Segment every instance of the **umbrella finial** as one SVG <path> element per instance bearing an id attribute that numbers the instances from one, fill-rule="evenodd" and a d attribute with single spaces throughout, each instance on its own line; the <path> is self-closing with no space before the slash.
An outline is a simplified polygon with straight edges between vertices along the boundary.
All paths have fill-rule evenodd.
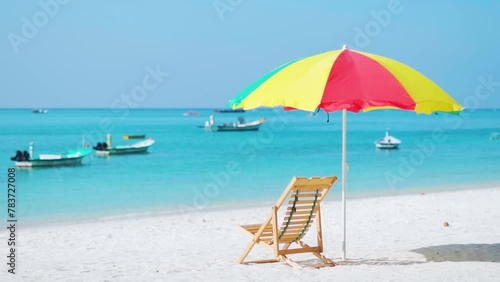
<path id="1" fill-rule="evenodd" d="M 347 44 L 344 44 L 342 48 L 342 50 L 347 50 L 348 48 Z"/>

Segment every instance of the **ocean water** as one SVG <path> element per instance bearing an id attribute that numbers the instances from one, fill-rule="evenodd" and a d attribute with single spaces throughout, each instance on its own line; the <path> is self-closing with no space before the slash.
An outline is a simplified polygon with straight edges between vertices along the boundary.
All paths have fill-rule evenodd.
<path id="1" fill-rule="evenodd" d="M 259 109 L 243 113 L 215 114 L 212 109 L 198 109 L 200 116 L 182 116 L 188 109 L 142 109 L 130 110 L 88 109 L 50 109 L 48 114 L 33 114 L 27 109 L 0 109 L 0 154 L 1 182 L 7 184 L 7 169 L 15 164 L 9 159 L 18 150 L 28 150 L 28 142 L 35 142 L 35 153 L 59 153 L 82 145 L 82 135 L 90 145 L 104 141 L 107 133 L 113 134 L 113 145 L 130 143 L 120 137 L 127 134 L 144 134 L 157 140 L 147 154 L 101 157 L 92 154 L 84 159 L 80 167 L 16 169 L 16 211 L 18 219 L 31 224 L 80 220 L 91 220 L 104 217 L 165 212 L 181 212 L 199 209 L 245 206 L 275 201 L 293 176 L 318 176 L 337 175 L 340 179 L 328 197 L 334 200 L 341 199 L 341 113 L 333 113 L 328 116 L 322 112 L 313 117 L 302 111 L 285 112 L 279 109 Z M 491 133 L 500 131 L 500 111 L 488 110 L 464 111 L 460 116 L 446 115 L 417 115 L 412 112 L 385 110 L 357 114 L 349 113 L 347 119 L 348 198 L 453 189 L 499 186 L 500 182 L 500 140 L 490 140 Z M 213 113 L 216 123 L 233 122 L 241 115 L 248 121 L 266 118 L 265 123 L 256 132 L 206 132 L 200 127 Z M 374 141 L 384 136 L 387 128 L 402 142 L 400 149 L 391 151 L 376 150 Z M 7 207 L 5 191 L 0 194 L 0 207 Z"/>

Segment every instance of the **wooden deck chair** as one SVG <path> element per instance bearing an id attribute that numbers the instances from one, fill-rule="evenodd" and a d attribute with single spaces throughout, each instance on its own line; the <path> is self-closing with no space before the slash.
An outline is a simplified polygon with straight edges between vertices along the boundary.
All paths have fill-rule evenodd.
<path id="1" fill-rule="evenodd" d="M 311 178 L 293 177 L 291 181 L 276 204 L 272 209 L 271 213 L 264 223 L 238 226 L 238 230 L 249 236 L 252 240 L 237 262 L 242 264 L 249 253 L 255 244 L 259 244 L 274 253 L 275 259 L 254 261 L 245 263 L 260 263 L 277 262 L 283 260 L 294 267 L 300 268 L 301 266 L 287 257 L 288 254 L 311 253 L 321 260 L 323 264 L 311 265 L 317 268 L 327 266 L 335 266 L 335 263 L 322 255 L 323 247 L 320 206 L 321 202 L 337 179 L 336 176 L 322 178 L 316 177 Z M 306 234 L 312 225 L 316 218 L 317 246 L 313 247 L 309 246 L 301 240 Z M 286 200 L 290 196 L 283 221 L 280 228 L 278 225 L 278 212 Z M 288 248 L 294 243 L 298 244 L 299 248 Z"/>

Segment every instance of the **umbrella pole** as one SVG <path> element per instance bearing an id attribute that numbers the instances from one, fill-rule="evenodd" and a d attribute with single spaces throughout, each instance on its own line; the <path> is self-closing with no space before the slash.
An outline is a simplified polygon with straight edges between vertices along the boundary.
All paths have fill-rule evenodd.
<path id="1" fill-rule="evenodd" d="M 346 181 L 346 172 L 347 168 L 346 155 L 346 112 L 345 108 L 342 112 L 342 203 L 343 227 L 342 256 L 342 260 L 346 260 Z"/>

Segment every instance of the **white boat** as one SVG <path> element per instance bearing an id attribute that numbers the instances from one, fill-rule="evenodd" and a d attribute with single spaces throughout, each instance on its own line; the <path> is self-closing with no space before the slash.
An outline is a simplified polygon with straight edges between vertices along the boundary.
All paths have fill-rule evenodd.
<path id="1" fill-rule="evenodd" d="M 184 111 L 183 116 L 197 116 L 202 115 L 198 112 L 194 111 L 190 110 L 192 111 L 185 112 Z"/>
<path id="2" fill-rule="evenodd" d="M 389 132 L 387 129 L 385 137 L 379 140 L 375 141 L 375 144 L 378 149 L 398 149 L 399 146 L 402 142 L 398 139 L 394 137 L 390 136 Z"/>
<path id="3" fill-rule="evenodd" d="M 251 122 L 245 122 L 243 118 L 241 116 L 238 120 L 238 122 L 228 123 L 224 123 L 220 125 L 215 125 L 214 122 L 213 116 L 210 116 L 210 121 L 206 122 L 204 127 L 206 131 L 216 131 L 220 132 L 225 131 L 256 131 L 259 129 L 260 125 L 264 123 L 265 119 L 263 118 L 259 120 Z"/>
<path id="4" fill-rule="evenodd" d="M 48 110 L 46 109 L 34 109 L 33 108 L 32 113 L 37 113 L 44 114 L 48 113 Z"/>

